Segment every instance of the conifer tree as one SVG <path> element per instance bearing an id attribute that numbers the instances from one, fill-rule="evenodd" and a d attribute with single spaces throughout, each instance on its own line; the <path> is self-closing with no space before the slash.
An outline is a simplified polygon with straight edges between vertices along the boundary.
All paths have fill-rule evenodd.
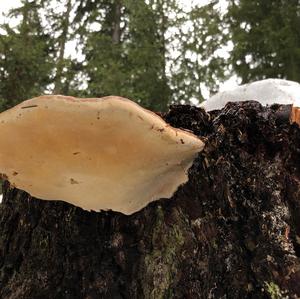
<path id="1" fill-rule="evenodd" d="M 21 6 L 16 9 L 11 10 L 9 14 L 11 16 L 20 18 L 20 23 L 14 28 L 7 24 L 3 24 L 1 27 L 5 33 L 0 35 L 0 53 L 1 57 L 0 64 L 0 98 L 4 100 L 4 104 L 2 109 L 10 107 L 23 100 L 41 94 L 51 82 L 51 74 L 53 66 L 53 42 L 50 36 L 43 31 L 41 19 L 39 13 L 40 5 L 39 1 L 35 1 L 23 0 Z"/>
<path id="2" fill-rule="evenodd" d="M 125 96 L 136 100 L 146 107 L 156 110 L 165 110 L 170 103 L 180 102 L 189 103 L 191 99 L 203 100 L 202 89 L 217 90 L 217 83 L 225 78 L 226 65 L 224 60 L 216 54 L 217 50 L 226 43 L 220 12 L 215 8 L 217 1 L 213 1 L 208 5 L 195 7 L 189 12 L 185 12 L 180 6 L 177 0 L 168 1 L 164 0 L 135 1 L 131 0 L 115 1 L 105 1 L 94 3 L 87 0 L 83 0 L 79 7 L 79 12 L 85 21 L 84 26 L 86 41 L 86 46 L 84 51 L 86 55 L 86 71 L 89 79 L 88 86 L 88 93 L 99 96 L 114 94 Z M 89 24 L 94 24 L 98 23 L 98 30 L 87 30 Z"/>
<path id="3" fill-rule="evenodd" d="M 166 68 L 164 39 L 160 38 L 164 33 L 161 32 L 159 16 L 152 8 L 158 9 L 158 5 L 152 5 L 143 1 L 138 1 L 128 0 L 120 2 L 119 0 L 108 3 L 103 2 L 97 6 L 88 2 L 82 3 L 79 8 L 79 12 L 85 20 L 83 24 L 87 29 L 90 24 L 98 24 L 99 30 L 84 31 L 87 38 L 84 52 L 86 56 L 86 71 L 89 78 L 88 87 L 88 93 L 98 96 L 101 96 L 113 94 L 128 97 L 134 99 L 146 107 L 158 110 L 162 110 L 166 108 L 167 104 L 170 100 L 170 88 L 166 78 L 165 72 Z M 83 15 L 87 15 L 86 19 Z"/>
<path id="4" fill-rule="evenodd" d="M 242 82 L 246 83 L 250 81 L 273 77 L 278 78 L 283 78 L 300 82 L 300 36 L 299 32 L 300 24 L 300 0 L 255 0 L 251 1 L 245 0 L 229 0 L 230 3 L 227 18 L 228 23 L 230 26 L 231 36 L 234 46 L 231 57 L 231 62 L 236 73 L 242 78 Z"/>
<path id="5" fill-rule="evenodd" d="M 74 0 L 42 0 L 42 12 L 46 19 L 46 23 L 44 26 L 44 31 L 51 35 L 54 45 L 54 61 L 55 63 L 52 71 L 53 73 L 53 83 L 50 91 L 54 94 L 80 95 L 80 83 L 77 87 L 77 80 L 80 76 L 79 75 L 82 68 L 81 63 L 79 63 L 75 56 L 76 56 L 77 48 L 72 49 L 72 58 L 70 54 L 70 44 L 74 45 L 78 44 L 75 35 L 75 28 L 76 24 L 74 21 L 74 14 L 77 2 Z"/>
<path id="6" fill-rule="evenodd" d="M 130 98 L 151 109 L 159 111 L 165 110 L 170 103 L 189 103 L 191 99 L 203 100 L 202 88 L 216 91 L 218 82 L 223 79 L 226 66 L 224 60 L 216 55 L 217 50 L 225 43 L 221 17 L 215 6 L 218 1 L 212 0 L 209 5 L 195 7 L 190 11 L 184 11 L 177 0 L 103 0 L 99 1 L 87 0 L 40 0 L 34 1 L 22 0 L 22 5 L 17 9 L 11 11 L 10 16 L 20 17 L 20 23 L 14 28 L 6 24 L 2 25 L 5 33 L 0 36 L 0 98 L 4 99 L 12 105 L 24 99 L 47 92 L 74 95 L 99 97 L 113 94 Z M 78 60 L 67 56 L 67 44 L 76 40 L 83 50 L 84 59 Z"/>
<path id="7" fill-rule="evenodd" d="M 65 55 L 66 45 L 68 41 L 68 38 L 70 34 L 70 16 L 72 8 L 72 0 L 67 0 L 65 8 L 65 13 L 64 11 L 63 16 L 59 16 L 59 17 L 55 19 L 57 20 L 56 24 L 58 24 L 57 27 L 61 31 L 58 38 L 58 47 L 56 65 L 56 71 L 55 80 L 54 84 L 55 84 L 53 93 L 55 94 L 64 93 L 64 92 L 66 88 L 67 87 L 63 88 L 63 81 L 62 83 L 64 72 L 64 68 L 66 68 L 67 62 L 65 59 Z M 68 84 L 71 82 L 65 82 Z"/>
<path id="8" fill-rule="evenodd" d="M 200 102 L 204 100 L 203 90 L 213 93 L 217 92 L 220 82 L 224 81 L 228 73 L 228 67 L 226 59 L 220 55 L 220 49 L 225 46 L 228 41 L 225 27 L 222 15 L 218 6 L 218 1 L 214 0 L 205 5 L 200 4 L 193 6 L 191 10 L 184 13 L 181 20 L 181 24 L 176 26 L 177 56 L 171 65 L 172 81 L 175 90 L 174 93 L 177 102 L 189 103 L 191 99 Z"/>

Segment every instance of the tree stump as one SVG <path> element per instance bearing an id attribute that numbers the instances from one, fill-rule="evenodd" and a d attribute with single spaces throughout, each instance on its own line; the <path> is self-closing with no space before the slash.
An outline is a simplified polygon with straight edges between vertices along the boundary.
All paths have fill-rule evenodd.
<path id="1" fill-rule="evenodd" d="M 190 130 L 205 139 L 206 149 L 197 158 L 189 172 L 189 181 L 178 189 L 171 199 L 164 199 L 154 202 L 135 214 L 127 216 L 111 211 L 89 212 L 65 203 L 39 200 L 5 182 L 3 186 L 4 196 L 0 209 L 0 298 L 87 298 L 271 298 L 300 298 L 300 130 L 297 125 L 290 125 L 287 114 L 291 107 L 275 105 L 265 108 L 256 102 L 228 103 L 222 110 L 206 114 L 202 109 L 189 106 L 172 106 L 169 112 L 162 117 L 173 126 Z"/>

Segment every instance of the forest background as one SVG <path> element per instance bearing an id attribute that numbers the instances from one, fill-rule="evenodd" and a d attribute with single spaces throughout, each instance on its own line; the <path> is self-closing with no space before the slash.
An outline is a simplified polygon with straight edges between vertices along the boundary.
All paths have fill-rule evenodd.
<path id="1" fill-rule="evenodd" d="M 170 103 L 190 104 L 198 103 L 219 90 L 219 85 L 234 76 L 240 84 L 266 78 L 282 78 L 300 82 L 300 0 L 233 0 L 213 1 L 147 0 L 21 0 L 19 6 L 8 11 L 0 20 L 0 110 L 5 110 L 26 99 L 46 93 L 51 94 L 61 94 L 84 97 L 100 97 L 108 95 L 117 95 L 129 98 L 152 110 L 165 111 Z M 70 55 L 70 46 L 77 55 Z"/>

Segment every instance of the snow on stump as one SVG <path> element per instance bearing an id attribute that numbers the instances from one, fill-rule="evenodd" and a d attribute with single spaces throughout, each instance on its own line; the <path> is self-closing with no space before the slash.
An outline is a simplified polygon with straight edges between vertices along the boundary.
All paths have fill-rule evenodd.
<path id="1" fill-rule="evenodd" d="M 273 104 L 293 104 L 295 100 L 300 100 L 300 84 L 296 82 L 280 79 L 267 79 L 258 81 L 239 86 L 231 90 L 220 92 L 216 94 L 200 105 L 207 111 L 210 111 L 218 109 L 222 109 L 228 102 L 248 101 L 252 100 L 259 101 L 262 105 L 266 106 L 267 105 L 271 106 Z"/>

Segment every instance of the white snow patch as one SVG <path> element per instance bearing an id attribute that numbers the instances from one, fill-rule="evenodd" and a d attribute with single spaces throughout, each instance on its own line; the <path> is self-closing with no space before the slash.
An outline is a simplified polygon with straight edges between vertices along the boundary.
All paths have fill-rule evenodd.
<path id="1" fill-rule="evenodd" d="M 239 86 L 236 88 L 231 90 L 220 92 L 216 94 L 200 105 L 202 107 L 207 111 L 209 111 L 223 108 L 227 102 L 232 102 L 254 100 L 260 102 L 263 106 L 270 105 L 277 103 L 278 104 L 293 104 L 296 100 L 296 102 L 300 108 L 300 84 L 296 82 L 280 79 L 267 79 Z"/>
<path id="2" fill-rule="evenodd" d="M 3 194 L 0 194 L 0 204 L 2 202 Z"/>
<path id="3" fill-rule="evenodd" d="M 298 96 L 294 102 L 294 105 L 292 106 L 297 107 L 299 107 L 300 109 L 300 95 L 299 93 L 299 98 Z"/>

